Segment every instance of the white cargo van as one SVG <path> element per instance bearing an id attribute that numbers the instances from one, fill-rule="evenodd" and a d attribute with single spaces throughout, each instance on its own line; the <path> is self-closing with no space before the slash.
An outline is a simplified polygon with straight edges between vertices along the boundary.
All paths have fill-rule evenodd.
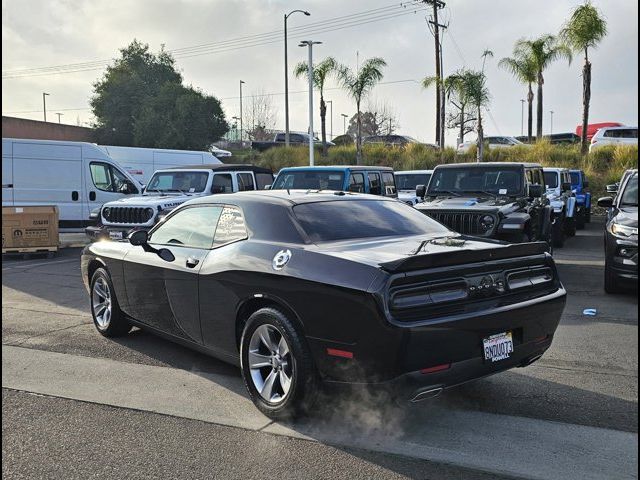
<path id="1" fill-rule="evenodd" d="M 107 155 L 104 150 L 92 143 L 80 142 L 2 138 L 2 206 L 58 205 L 59 210 L 60 228 L 81 228 L 90 224 L 90 212 L 105 203 L 121 198 L 126 195 L 141 195 L 141 188 L 137 181 Z"/>
<path id="2" fill-rule="evenodd" d="M 109 157 L 119 164 L 134 178 L 143 185 L 146 185 L 155 171 L 161 169 L 191 165 L 205 165 L 218 164 L 222 163 L 211 153 L 206 151 L 195 151 L 164 149 L 129 147 L 100 145 L 99 147 L 107 153 Z"/>

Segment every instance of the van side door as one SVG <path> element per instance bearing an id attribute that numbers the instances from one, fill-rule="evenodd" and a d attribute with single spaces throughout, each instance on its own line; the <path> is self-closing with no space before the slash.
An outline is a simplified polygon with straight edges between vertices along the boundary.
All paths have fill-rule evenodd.
<path id="1" fill-rule="evenodd" d="M 125 195 L 140 194 L 140 188 L 121 169 L 109 162 L 98 160 L 89 160 L 87 163 L 85 178 L 86 188 L 86 203 L 87 207 L 86 212 L 85 219 L 88 220 L 90 212 L 94 209 L 100 207 L 105 203 L 119 199 Z"/>
<path id="2" fill-rule="evenodd" d="M 2 142 L 2 206 L 12 206 L 14 201 L 13 188 L 13 144 L 11 140 L 3 139 Z"/>

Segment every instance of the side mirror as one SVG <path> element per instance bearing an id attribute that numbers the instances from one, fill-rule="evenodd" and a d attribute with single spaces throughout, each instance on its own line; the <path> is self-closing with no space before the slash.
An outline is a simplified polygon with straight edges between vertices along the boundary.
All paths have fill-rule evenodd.
<path id="1" fill-rule="evenodd" d="M 272 185 L 265 185 L 264 188 L 264 190 L 269 190 L 271 189 Z"/>
<path id="2" fill-rule="evenodd" d="M 136 246 L 144 246 L 148 244 L 148 235 L 147 231 L 143 230 L 135 230 L 129 234 L 128 239 L 130 244 Z"/>
<path id="3" fill-rule="evenodd" d="M 538 198 L 542 197 L 544 193 L 543 186 L 538 184 L 533 184 L 528 186 L 528 194 L 530 198 Z"/>
<path id="4" fill-rule="evenodd" d="M 603 197 L 599 199 L 597 203 L 599 207 L 605 208 L 609 208 L 613 207 L 613 198 L 611 197 Z"/>
<path id="5" fill-rule="evenodd" d="M 619 186 L 619 184 L 617 183 L 615 184 L 610 184 L 606 186 L 606 189 L 607 193 L 617 193 Z"/>
<path id="6" fill-rule="evenodd" d="M 416 188 L 416 197 L 420 198 L 424 198 L 426 194 L 426 186 L 424 185 L 417 185 Z"/>
<path id="7" fill-rule="evenodd" d="M 584 181 L 583 184 L 583 188 L 585 189 L 589 188 L 589 183 L 588 181 Z"/>
<path id="8" fill-rule="evenodd" d="M 571 191 L 572 190 L 570 182 L 563 182 L 561 186 L 563 192 Z"/>

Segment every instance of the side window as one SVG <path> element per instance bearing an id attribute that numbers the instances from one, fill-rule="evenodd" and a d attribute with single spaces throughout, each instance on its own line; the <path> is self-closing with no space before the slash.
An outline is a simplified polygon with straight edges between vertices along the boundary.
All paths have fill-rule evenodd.
<path id="1" fill-rule="evenodd" d="M 396 187 L 394 178 L 393 173 L 389 172 L 382 172 L 382 179 L 384 187 L 384 196 L 396 195 Z"/>
<path id="2" fill-rule="evenodd" d="M 615 130 L 605 130 L 603 137 L 607 137 L 609 138 L 613 137 L 617 137 L 617 131 Z"/>
<path id="3" fill-rule="evenodd" d="M 380 178 L 380 175 L 376 172 L 368 172 L 369 188 L 369 193 L 373 195 L 381 195 L 382 193 Z"/>
<path id="4" fill-rule="evenodd" d="M 90 163 L 90 170 L 93 182 L 96 188 L 103 191 L 113 192 L 114 190 L 110 173 L 110 167 L 108 164 L 100 163 Z"/>
<path id="5" fill-rule="evenodd" d="M 219 218 L 214 238 L 213 246 L 214 248 L 225 244 L 247 238 L 247 234 L 244 219 L 239 208 L 225 205 Z"/>
<path id="6" fill-rule="evenodd" d="M 278 133 L 277 135 L 276 133 L 275 141 L 278 142 L 285 142 L 286 138 L 284 133 Z M 291 140 L 291 135 L 290 138 Z"/>
<path id="7" fill-rule="evenodd" d="M 212 194 L 225 193 L 233 193 L 233 189 L 232 178 L 231 174 L 225 173 L 216 173 L 213 177 L 211 192 Z"/>
<path id="8" fill-rule="evenodd" d="M 364 193 L 365 190 L 364 185 L 364 174 L 355 172 L 357 173 L 351 173 L 349 180 L 349 191 L 357 193 Z"/>
<path id="9" fill-rule="evenodd" d="M 174 245 L 205 249 L 211 249 L 213 242 L 215 229 L 222 212 L 222 207 L 206 205 L 207 206 L 196 206 L 183 209 L 178 212 L 169 218 L 163 223 L 151 234 L 150 243 L 164 245 Z"/>
<path id="10" fill-rule="evenodd" d="M 114 167 L 110 165 L 110 170 L 111 170 L 114 187 L 114 191 L 121 192 L 123 186 L 131 183 L 124 174 Z M 137 191 L 133 192 L 129 189 L 129 193 L 138 193 Z"/>
<path id="11" fill-rule="evenodd" d="M 268 173 L 256 173 L 255 176 L 256 176 L 256 180 L 257 186 L 259 190 L 263 190 L 267 186 L 271 186 L 274 180 L 273 175 Z"/>
<path id="12" fill-rule="evenodd" d="M 537 183 L 536 181 L 536 177 L 538 177 L 534 175 L 534 171 L 530 169 L 526 169 L 525 173 L 526 175 L 526 179 L 528 184 L 533 184 Z"/>
<path id="13" fill-rule="evenodd" d="M 253 173 L 238 173 L 237 176 L 238 186 L 238 190 L 240 191 L 255 190 L 255 186 L 253 177 Z"/>

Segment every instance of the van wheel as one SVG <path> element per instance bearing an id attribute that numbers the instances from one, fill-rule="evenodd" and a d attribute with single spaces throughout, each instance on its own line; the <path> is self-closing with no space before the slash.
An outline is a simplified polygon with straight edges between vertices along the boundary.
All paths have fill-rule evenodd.
<path id="1" fill-rule="evenodd" d="M 120 310 L 113 286 L 108 273 L 105 268 L 98 268 L 93 275 L 91 281 L 91 309 L 94 325 L 100 334 L 106 337 L 114 337 L 123 335 L 128 333 L 132 327 L 122 311 Z"/>
<path id="2" fill-rule="evenodd" d="M 240 344 L 242 374 L 245 385 L 253 402 L 262 413 L 273 419 L 292 418 L 308 412 L 316 398 L 318 379 L 309 348 L 299 330 L 285 314 L 275 308 L 262 308 L 251 315 L 244 328 Z"/>

